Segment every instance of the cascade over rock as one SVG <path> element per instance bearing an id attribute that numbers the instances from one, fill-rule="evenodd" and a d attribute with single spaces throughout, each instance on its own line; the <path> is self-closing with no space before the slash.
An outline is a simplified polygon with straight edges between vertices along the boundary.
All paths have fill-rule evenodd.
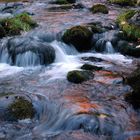
<path id="1" fill-rule="evenodd" d="M 41 41 L 31 37 L 12 37 L 14 38 L 10 38 L 4 46 L 2 47 L 1 52 L 1 61 L 4 61 L 7 63 L 10 63 L 11 65 L 24 66 L 31 66 L 40 65 L 45 65 L 49 64 L 53 62 L 55 58 L 55 51 L 53 47 L 47 43 L 45 42 L 41 42 Z M 9 56 L 4 60 L 3 57 L 2 52 L 7 52 L 7 56 Z"/>

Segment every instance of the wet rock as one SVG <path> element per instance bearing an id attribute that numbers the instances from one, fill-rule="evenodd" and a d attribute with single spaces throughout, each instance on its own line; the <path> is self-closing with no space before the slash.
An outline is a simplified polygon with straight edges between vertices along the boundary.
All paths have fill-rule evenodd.
<path id="1" fill-rule="evenodd" d="M 95 4 L 97 5 L 93 5 L 91 9 L 92 13 L 99 13 L 108 14 L 109 10 L 108 9 L 105 5 L 101 4 Z"/>
<path id="2" fill-rule="evenodd" d="M 66 11 L 72 9 L 81 9 L 85 7 L 80 3 L 76 3 L 72 4 L 67 3 L 69 4 L 64 4 L 66 5 L 62 4 L 63 5 L 50 6 L 48 9 L 48 11 L 58 11 L 56 12 L 61 11 Z"/>
<path id="3" fill-rule="evenodd" d="M 23 94 L 21 95 L 14 93 L 9 92 L 9 93 L 7 92 L 5 93 L 0 93 L 0 121 L 17 121 L 17 119 L 33 118 L 32 117 L 34 116 L 35 110 L 33 106 L 30 98 Z"/>
<path id="4" fill-rule="evenodd" d="M 87 28 L 83 26 L 75 26 L 71 28 L 66 30 L 67 31 L 63 34 L 62 39 L 65 43 L 74 45 L 77 50 L 81 52 L 81 51 L 85 51 L 90 50 L 92 46 L 91 47 L 92 32 Z"/>
<path id="5" fill-rule="evenodd" d="M 0 38 L 2 38 L 6 36 L 6 32 L 4 28 L 0 25 Z"/>
<path id="6" fill-rule="evenodd" d="M 55 4 L 61 4 L 59 5 L 63 4 L 61 5 L 65 4 L 69 4 L 74 3 L 77 1 L 75 0 L 57 0 L 50 3 Z"/>
<path id="7" fill-rule="evenodd" d="M 93 57 L 82 57 L 82 60 L 86 61 L 97 62 L 102 62 L 103 60 L 104 59 Z"/>
<path id="8" fill-rule="evenodd" d="M 77 1 L 75 0 L 66 0 L 70 3 L 75 3 Z"/>
<path id="9" fill-rule="evenodd" d="M 57 0 L 53 2 L 50 3 L 55 4 L 61 4 L 59 5 L 64 4 L 68 4 L 70 3 L 66 0 Z"/>
<path id="10" fill-rule="evenodd" d="M 126 41 L 119 41 L 116 49 L 123 54 L 132 56 L 137 57 L 139 57 L 140 55 L 140 48 L 135 48 L 134 46 L 130 46 L 128 42 Z"/>
<path id="11" fill-rule="evenodd" d="M 91 72 L 87 71 L 82 71 L 74 70 L 69 72 L 68 71 L 67 77 L 68 81 L 78 84 L 90 79 L 92 75 L 93 77 L 93 75 Z"/>
<path id="12" fill-rule="evenodd" d="M 129 5 L 130 6 L 134 6 L 135 5 L 137 1 L 135 0 L 107 0 L 111 3 L 116 4 L 123 6 L 128 6 Z"/>
<path id="13" fill-rule="evenodd" d="M 140 85 L 139 87 L 140 83 L 140 69 L 139 68 L 136 70 L 132 73 L 130 73 L 132 74 L 128 76 L 127 79 L 126 79 L 128 84 L 133 88 L 135 93 L 139 93 L 140 91 Z"/>
<path id="14" fill-rule="evenodd" d="M 35 38 L 30 37 L 26 36 L 28 37 L 17 37 L 9 39 L 5 49 L 7 49 L 8 53 L 9 56 L 11 60 L 11 64 L 13 65 L 22 66 L 39 65 L 47 65 L 53 62 L 54 62 L 55 56 L 55 52 L 54 48 L 47 43 L 45 43 L 41 40 L 33 39 Z"/>
<path id="15" fill-rule="evenodd" d="M 93 33 L 103 33 L 105 30 L 100 23 L 91 23 L 87 24 L 87 27 L 90 27 Z"/>
<path id="16" fill-rule="evenodd" d="M 140 83 L 140 69 L 139 68 L 137 69 L 129 75 L 126 79 L 126 83 L 130 85 L 133 89 L 133 92 L 130 94 L 129 94 L 125 97 L 127 101 L 128 101 L 134 105 L 134 107 L 139 108 L 140 106 L 140 85 L 139 87 Z"/>
<path id="17" fill-rule="evenodd" d="M 99 67 L 94 65 L 88 64 L 87 63 L 85 64 L 81 67 L 81 69 L 86 70 L 92 70 L 97 71 L 102 69 L 102 67 Z"/>

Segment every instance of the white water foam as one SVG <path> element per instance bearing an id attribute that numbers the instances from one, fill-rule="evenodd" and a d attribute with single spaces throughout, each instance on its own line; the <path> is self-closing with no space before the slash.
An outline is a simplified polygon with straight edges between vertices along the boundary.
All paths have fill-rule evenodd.
<path id="1" fill-rule="evenodd" d="M 72 70 L 80 69 L 80 66 L 86 62 L 82 60 L 81 57 L 93 57 L 100 58 L 108 62 L 115 64 L 123 65 L 124 66 L 132 63 L 132 59 L 129 59 L 122 55 L 118 53 L 109 54 L 93 53 L 79 53 L 74 50 L 69 46 L 64 44 L 64 43 L 56 41 L 54 41 L 51 43 L 52 47 L 54 47 L 56 55 L 55 62 L 52 64 L 46 67 L 46 70 L 41 73 L 40 76 L 48 76 L 48 81 L 53 79 L 66 78 L 67 73 Z M 8 75 L 13 74 L 20 71 L 24 69 L 25 70 L 30 68 L 31 67 L 35 68 L 34 65 L 38 64 L 39 66 L 39 59 L 37 55 L 29 51 L 27 52 L 17 56 L 16 63 L 16 65 L 21 66 L 27 66 L 26 68 L 20 67 L 11 66 L 7 64 L 3 64 L 2 62 L 7 60 L 8 58 L 7 54 L 6 52 L 4 56 L 4 51 L 1 55 L 0 72 L 0 77 Z M 110 43 L 108 41 L 107 46 L 109 46 L 109 51 L 111 51 L 112 52 Z M 73 53 L 68 53 L 67 50 L 71 51 Z M 107 65 L 103 63 L 102 65 Z M 69 49 L 66 48 L 68 47 Z M 96 66 L 96 61 L 95 64 Z"/>
<path id="2" fill-rule="evenodd" d="M 23 71 L 24 68 L 23 67 L 11 66 L 7 64 L 3 63 L 0 63 L 0 78 L 12 75 L 19 72 Z"/>
<path id="3" fill-rule="evenodd" d="M 47 75 L 51 78 L 49 80 L 57 79 L 61 78 L 65 78 L 67 73 L 68 72 L 72 70 L 79 69 L 79 68 L 82 64 L 82 63 L 76 55 L 68 55 L 64 49 L 64 47 L 67 47 L 65 46 L 59 46 L 62 45 L 66 45 L 57 41 L 55 41 L 50 44 L 54 47 L 56 53 L 56 57 L 55 61 L 52 65 L 51 64 L 49 68 L 47 68 L 45 73 L 41 74 L 41 76 L 46 75 Z M 70 47 L 69 45 L 68 47 Z M 73 48 L 72 49 L 73 51 Z"/>

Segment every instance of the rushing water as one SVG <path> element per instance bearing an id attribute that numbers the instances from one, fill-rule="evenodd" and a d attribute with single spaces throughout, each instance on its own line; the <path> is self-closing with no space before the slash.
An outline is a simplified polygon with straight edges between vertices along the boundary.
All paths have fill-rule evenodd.
<path id="1" fill-rule="evenodd" d="M 132 90 L 129 86 L 124 84 L 122 76 L 133 69 L 133 59 L 118 53 L 114 49 L 110 40 L 112 33 L 108 32 L 104 34 L 102 38 L 98 41 L 96 45 L 104 48 L 103 52 L 99 53 L 94 50 L 89 52 L 81 53 L 77 52 L 75 48 L 57 40 L 56 33 L 72 25 L 82 24 L 93 21 L 94 19 L 101 20 L 105 23 L 110 23 L 115 16 L 114 13 L 119 13 L 115 10 L 110 11 L 108 16 L 97 15 L 93 16 L 87 9 L 75 9 L 67 11 L 50 11 L 46 8 L 53 5 L 48 4 L 48 1 L 35 1 L 31 4 L 27 4 L 26 10 L 30 12 L 38 11 L 34 17 L 40 24 L 40 26 L 32 32 L 23 34 L 23 38 L 16 38 L 15 41 L 18 45 L 19 49 L 13 64 L 12 59 L 12 53 L 9 53 L 6 46 L 8 38 L 1 40 L 0 55 L 0 93 L 12 93 L 9 97 L 5 96 L 0 96 L 0 113 L 2 107 L 8 104 L 17 96 L 24 96 L 29 98 L 33 103 L 36 113 L 34 119 L 19 120 L 18 122 L 13 122 L 1 121 L 3 114 L 0 115 L 0 139 L 17 140 L 43 139 L 56 140 L 112 140 L 127 140 L 133 138 L 139 138 L 140 130 L 139 121 L 140 123 L 140 116 L 139 112 L 134 110 L 124 99 L 124 96 Z M 73 84 L 67 81 L 66 76 L 69 71 L 79 69 L 84 63 L 87 63 L 103 67 L 103 70 L 94 72 L 94 77 L 88 81 L 81 84 Z M 54 63 L 42 65 L 41 59 L 47 55 L 40 51 L 31 51 L 39 48 L 34 44 L 40 44 L 43 46 L 41 50 L 48 46 L 51 52 L 55 51 L 55 58 Z M 87 6 L 91 6 L 91 4 L 95 2 L 94 0 L 88 1 L 85 0 L 81 2 Z M 28 44 L 31 44 L 32 49 L 28 50 Z M 46 30 L 48 34 L 44 34 Z"/>

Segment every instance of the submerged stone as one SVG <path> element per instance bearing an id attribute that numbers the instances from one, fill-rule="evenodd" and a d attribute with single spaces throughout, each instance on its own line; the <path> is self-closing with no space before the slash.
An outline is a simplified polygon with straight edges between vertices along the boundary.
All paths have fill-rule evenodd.
<path id="1" fill-rule="evenodd" d="M 101 4 L 95 4 L 97 5 L 93 5 L 91 9 L 92 13 L 99 13 L 108 14 L 109 11 L 107 7 L 105 6 L 107 5 Z"/>
<path id="2" fill-rule="evenodd" d="M 5 47 L 2 51 L 8 50 L 7 51 L 10 61 L 6 60 L 12 65 L 23 66 L 30 66 L 43 65 L 47 65 L 54 62 L 55 58 L 55 51 L 53 47 L 47 43 L 42 41 L 43 40 L 38 40 L 34 38 L 27 36 L 29 37 L 16 37 L 9 39 Z"/>
<path id="3" fill-rule="evenodd" d="M 81 67 L 81 69 L 88 70 L 93 70 L 97 71 L 102 69 L 102 67 L 99 67 L 94 65 L 88 64 L 87 63 L 85 64 Z"/>
<path id="4" fill-rule="evenodd" d="M 93 77 L 93 75 L 91 72 L 87 71 L 82 71 L 74 70 L 69 72 L 68 71 L 67 78 L 69 82 L 70 80 L 70 82 L 78 84 L 90 79 L 92 75 Z"/>

